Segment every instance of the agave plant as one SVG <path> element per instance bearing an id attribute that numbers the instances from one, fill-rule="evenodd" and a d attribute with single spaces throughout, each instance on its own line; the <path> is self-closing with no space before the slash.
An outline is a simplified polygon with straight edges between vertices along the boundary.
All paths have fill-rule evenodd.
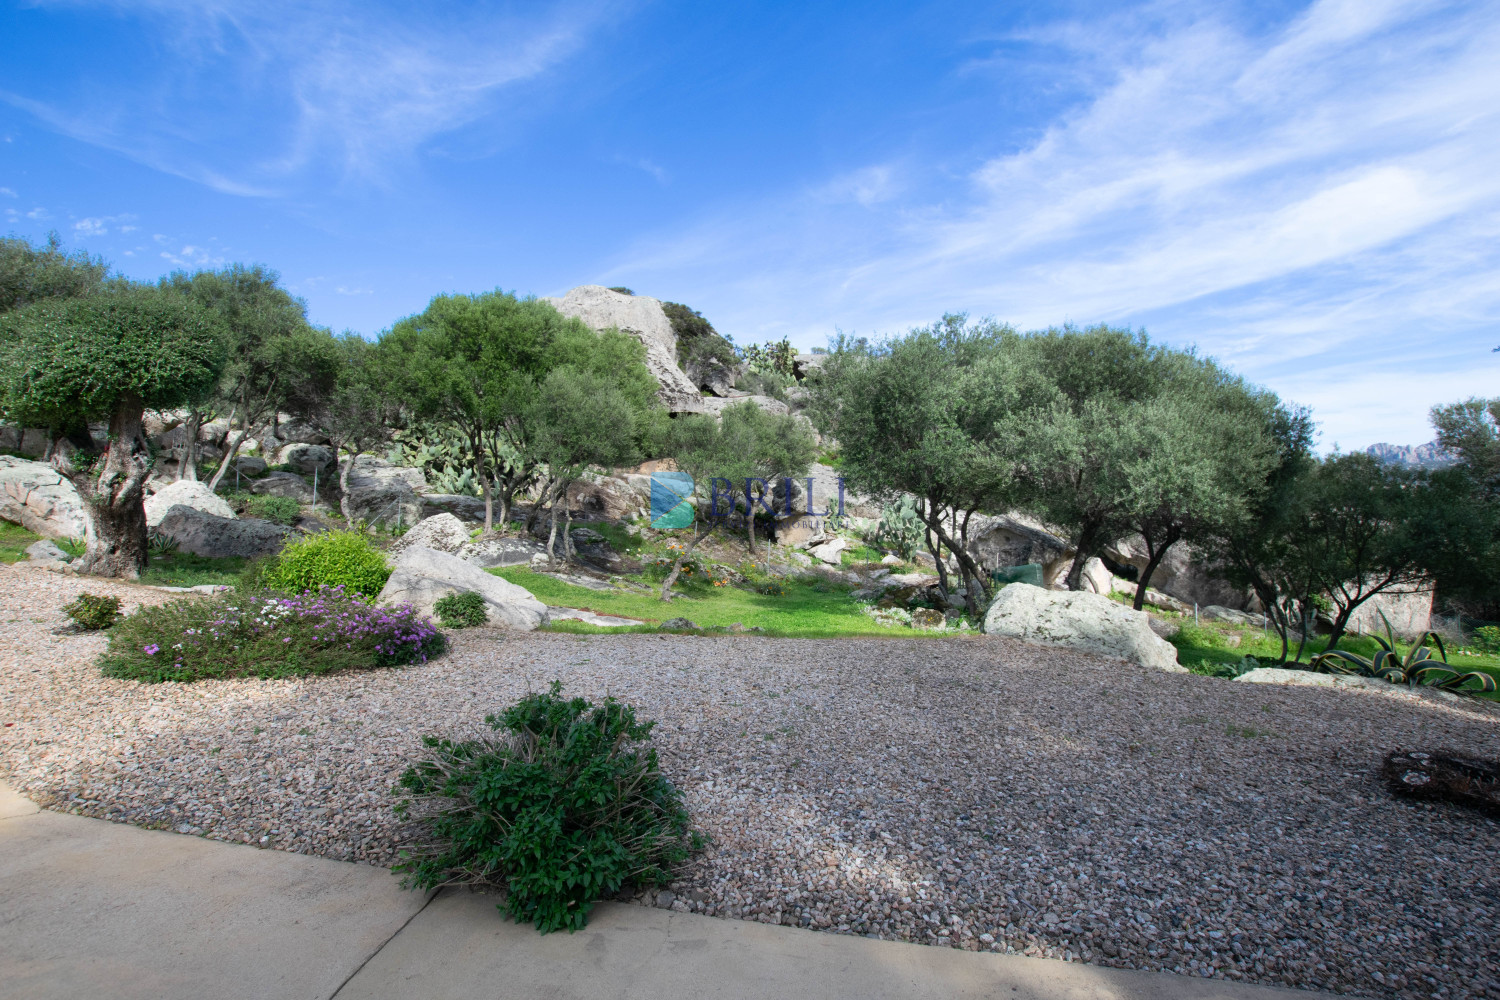
<path id="1" fill-rule="evenodd" d="M 175 539 L 151 529 L 148 533 L 148 554 L 155 556 L 163 556 L 176 552 L 180 543 Z"/>
<path id="2" fill-rule="evenodd" d="M 1498 690 L 1494 675 L 1480 671 L 1460 671 L 1448 665 L 1445 648 L 1440 635 L 1430 630 L 1422 633 L 1404 656 L 1397 651 L 1394 636 L 1388 618 L 1381 612 L 1387 638 L 1373 637 L 1381 648 L 1369 659 L 1338 649 L 1323 653 L 1313 659 L 1309 666 L 1312 671 L 1367 676 L 1412 686 L 1425 685 L 1463 693 L 1492 692 Z M 1442 662 L 1436 660 L 1427 644 L 1429 640 L 1435 644 Z"/>

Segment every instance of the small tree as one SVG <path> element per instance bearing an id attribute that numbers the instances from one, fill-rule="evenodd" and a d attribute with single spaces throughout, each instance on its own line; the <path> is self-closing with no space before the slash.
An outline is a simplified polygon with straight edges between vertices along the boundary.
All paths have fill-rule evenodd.
<path id="1" fill-rule="evenodd" d="M 534 425 L 528 418 L 536 402 L 538 387 L 552 369 L 565 365 L 609 379 L 638 411 L 653 406 L 657 387 L 644 363 L 644 347 L 631 336 L 610 329 L 597 334 L 577 319 L 563 317 L 549 303 L 497 291 L 480 295 L 452 295 L 435 297 L 423 313 L 398 322 L 380 341 L 403 378 L 403 393 L 419 416 L 453 428 L 464 440 L 469 462 L 481 484 L 486 505 L 485 531 L 493 531 L 495 498 L 500 498 L 500 521 L 506 524 L 515 494 L 535 483 L 538 461 L 531 436 Z"/>
<path id="2" fill-rule="evenodd" d="M 355 333 L 346 333 L 335 341 L 338 363 L 331 389 L 317 404 L 310 418 L 328 435 L 337 466 L 343 513 L 349 525 L 353 527 L 353 515 L 348 503 L 348 477 L 358 456 L 389 440 L 393 428 L 400 416 L 396 383 L 379 348 Z"/>
<path id="3" fill-rule="evenodd" d="M 758 418 L 747 412 L 731 413 L 744 408 L 760 409 L 752 401 L 728 407 L 720 420 L 699 413 L 679 417 L 664 426 L 660 450 L 673 458 L 678 470 L 692 476 L 695 505 L 694 534 L 690 542 L 678 555 L 663 582 L 660 600 L 667 601 L 685 563 L 700 543 L 715 532 L 733 512 L 735 491 L 738 484 L 757 477 L 761 471 L 783 460 L 799 446 L 771 435 L 759 436 L 749 431 L 758 424 Z"/>
<path id="4" fill-rule="evenodd" d="M 743 488 L 746 509 L 747 545 L 751 558 L 755 557 L 755 527 L 756 507 L 774 507 L 777 480 L 803 477 L 816 456 L 816 445 L 809 427 L 791 415 L 769 413 L 751 400 L 728 406 L 721 414 L 722 434 L 742 458 L 736 465 L 746 474 L 734 482 Z"/>
<path id="5" fill-rule="evenodd" d="M 1194 372 L 1203 379 L 1198 385 L 1186 385 L 1139 406 L 1121 433 L 1137 450 L 1126 471 L 1130 486 L 1130 524 L 1144 538 L 1148 563 L 1140 573 L 1133 607 L 1141 610 L 1154 573 L 1172 547 L 1179 542 L 1207 537 L 1218 527 L 1246 517 L 1250 506 L 1264 493 L 1278 460 L 1276 444 L 1259 416 L 1269 401 L 1208 361 Z"/>
<path id="6" fill-rule="evenodd" d="M 814 420 L 839 440 L 842 472 L 850 485 L 892 506 L 908 494 L 917 498 L 916 511 L 923 522 L 945 591 L 948 586 L 941 549 L 952 552 L 963 574 L 970 613 L 978 615 L 980 598 L 988 599 L 988 583 L 963 538 L 969 513 L 1005 510 L 1016 498 L 1016 465 L 1007 451 L 1007 418 L 1037 408 L 1053 398 L 1050 387 L 1021 365 L 1019 337 L 1012 329 L 988 321 L 970 324 L 964 315 L 948 315 L 938 323 L 878 346 L 841 338 L 823 366 L 809 376 Z"/>
<path id="7" fill-rule="evenodd" d="M 1407 590 L 1426 582 L 1424 524 L 1431 495 L 1422 472 L 1385 464 L 1365 453 L 1332 456 L 1320 463 L 1304 481 L 1305 497 L 1295 542 L 1320 592 L 1326 593 L 1334 607 L 1332 627 L 1326 650 L 1335 648 L 1356 609 L 1377 594 Z"/>
<path id="8" fill-rule="evenodd" d="M 1150 505 L 1134 495 L 1136 477 L 1154 469 L 1140 458 L 1165 427 L 1160 419 L 1166 411 L 1151 406 L 1151 401 L 1194 384 L 1201 362 L 1190 354 L 1153 346 L 1145 334 L 1101 326 L 1082 330 L 1063 328 L 1025 337 L 1023 364 L 1054 389 L 1047 406 L 1010 416 L 1003 436 L 1025 484 L 1021 506 L 1066 534 L 1076 553 L 1066 578 L 1068 589 L 1079 590 L 1086 562 L 1129 531 L 1137 506 Z"/>
<path id="9" fill-rule="evenodd" d="M 219 375 L 225 360 L 225 328 L 215 315 L 182 299 L 148 287 L 125 286 L 84 298 L 43 301 L 0 317 L 0 409 L 7 420 L 52 428 L 59 441 L 52 449 L 52 463 L 74 486 L 85 501 L 88 528 L 83 570 L 100 575 L 134 578 L 147 561 L 144 486 L 154 460 L 142 426 L 143 410 L 175 407 L 203 392 Z M 109 444 L 100 456 L 86 428 L 89 420 L 109 420 Z"/>
<path id="10" fill-rule="evenodd" d="M 559 502 L 564 514 L 563 534 L 565 555 L 573 553 L 570 535 L 571 512 L 566 501 L 568 488 L 589 466 L 616 466 L 629 463 L 637 456 L 639 411 L 611 379 L 567 365 L 551 370 L 540 385 L 530 413 L 532 447 L 536 456 L 548 466 L 551 519 L 548 543 L 548 555 L 555 559 Z"/>
<path id="11" fill-rule="evenodd" d="M 162 280 L 162 288 L 180 295 L 217 314 L 229 332 L 228 358 L 214 396 L 216 406 L 227 415 L 230 426 L 224 457 L 209 485 L 216 489 L 249 434 L 284 409 L 307 414 L 331 388 L 339 360 L 330 335 L 307 324 L 305 303 L 279 288 L 279 274 L 265 266 L 235 264 L 221 271 L 177 272 Z M 203 406 L 195 406 L 185 429 L 188 470 L 194 467 L 193 455 Z M 191 396 L 182 402 L 201 402 Z"/>
<path id="12" fill-rule="evenodd" d="M 1305 493 L 1302 485 L 1316 463 L 1311 451 L 1315 428 L 1307 408 L 1285 405 L 1270 392 L 1258 395 L 1259 425 L 1276 450 L 1263 491 L 1249 501 L 1241 518 L 1210 523 L 1204 533 L 1205 547 L 1217 555 L 1215 570 L 1233 584 L 1252 588 L 1281 641 L 1280 663 L 1287 660 L 1293 608 L 1301 615 L 1316 589 L 1311 573 L 1298 545 L 1297 535 Z"/>
<path id="13" fill-rule="evenodd" d="M 1471 398 L 1466 401 L 1435 407 L 1431 410 L 1431 419 L 1436 429 L 1438 443 L 1444 449 L 1457 455 L 1470 475 L 1490 496 L 1500 499 L 1500 399 Z"/>

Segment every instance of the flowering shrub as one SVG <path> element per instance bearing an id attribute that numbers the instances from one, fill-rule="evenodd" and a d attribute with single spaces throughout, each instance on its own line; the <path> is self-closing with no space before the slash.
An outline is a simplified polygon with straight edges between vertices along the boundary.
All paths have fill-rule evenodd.
<path id="1" fill-rule="evenodd" d="M 275 677 L 322 674 L 342 670 L 421 663 L 445 649 L 445 639 L 431 621 L 418 615 L 411 606 L 373 607 L 338 586 L 296 596 L 266 593 L 215 598 L 188 598 L 144 608 L 118 622 L 100 664 L 106 676 L 155 682 L 248 676 Z"/>

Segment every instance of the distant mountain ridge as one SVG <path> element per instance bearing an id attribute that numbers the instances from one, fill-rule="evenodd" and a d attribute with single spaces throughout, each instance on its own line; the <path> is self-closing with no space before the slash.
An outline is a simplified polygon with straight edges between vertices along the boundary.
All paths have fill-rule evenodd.
<path id="1" fill-rule="evenodd" d="M 1443 450 L 1435 440 L 1428 443 L 1414 446 L 1379 443 L 1369 446 L 1365 451 L 1385 463 L 1406 467 L 1431 468 L 1441 468 L 1454 464 L 1457 460 L 1457 456 Z"/>

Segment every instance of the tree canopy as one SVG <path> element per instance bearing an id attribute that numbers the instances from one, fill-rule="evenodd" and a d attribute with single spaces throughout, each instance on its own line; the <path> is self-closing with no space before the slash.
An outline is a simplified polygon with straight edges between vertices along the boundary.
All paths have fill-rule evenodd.
<path id="1" fill-rule="evenodd" d="M 597 334 L 579 320 L 562 316 L 548 302 L 497 291 L 480 295 L 438 295 L 422 313 L 400 321 L 381 339 L 382 350 L 389 351 L 402 375 L 404 392 L 417 416 L 456 429 L 464 440 L 470 464 L 484 489 L 487 531 L 493 529 L 493 500 L 497 487 L 502 503 L 501 519 L 506 520 L 514 494 L 534 481 L 539 463 L 536 414 L 539 389 L 550 371 L 563 366 L 611 385 L 619 398 L 637 414 L 655 408 L 657 385 L 644 364 L 645 347 L 629 335 L 607 330 Z"/>
<path id="2" fill-rule="evenodd" d="M 0 238 L 0 314 L 43 300 L 80 297 L 98 290 L 106 283 L 108 268 L 101 258 L 90 256 L 82 251 L 65 253 L 56 233 L 51 233 L 45 244 L 39 247 L 17 237 Z"/>
<path id="3" fill-rule="evenodd" d="M 53 447 L 52 462 L 83 496 L 89 524 L 83 568 L 88 572 L 133 578 L 146 561 L 144 484 L 154 460 L 142 428 L 143 409 L 175 407 L 204 393 L 217 380 L 225 360 L 227 331 L 214 313 L 155 288 L 122 284 L 79 298 L 45 299 L 0 316 L 0 419 L 50 428 L 55 439 L 67 434 L 74 448 Z M 109 443 L 101 462 L 86 424 L 103 418 L 109 421 Z"/>

